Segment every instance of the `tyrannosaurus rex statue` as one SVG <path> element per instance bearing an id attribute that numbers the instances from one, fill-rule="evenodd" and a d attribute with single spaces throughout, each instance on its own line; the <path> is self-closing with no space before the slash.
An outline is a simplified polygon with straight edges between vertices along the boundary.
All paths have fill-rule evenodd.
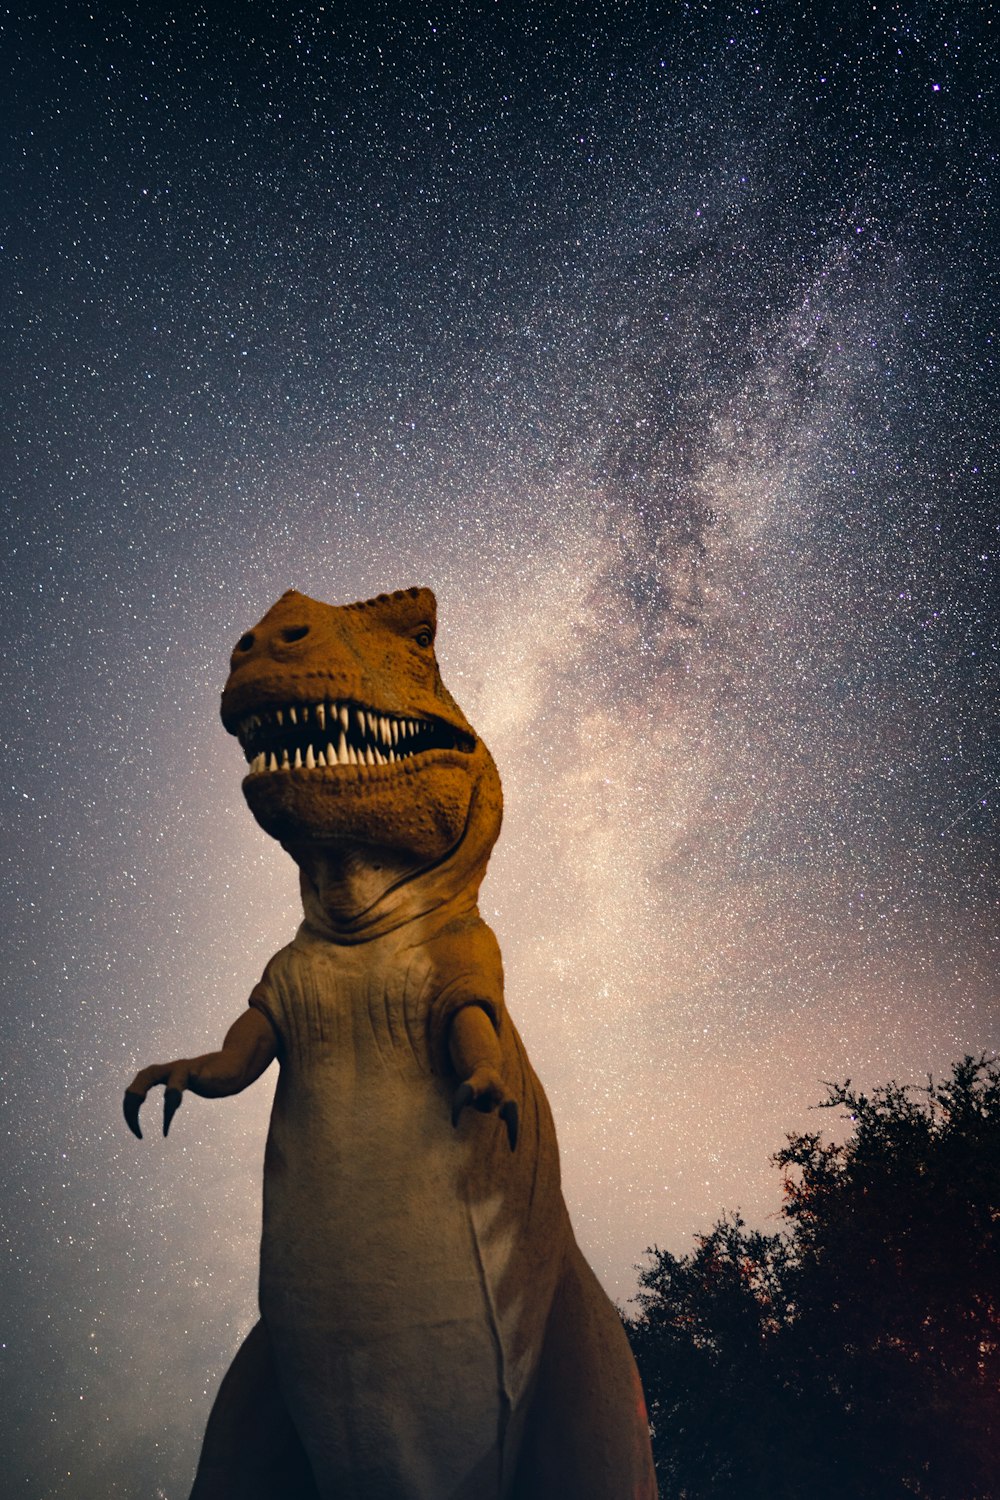
<path id="1" fill-rule="evenodd" d="M 436 603 L 430 590 L 414 588 L 336 608 L 290 590 L 236 645 L 222 701 L 222 722 L 240 740 L 250 767 L 242 788 L 254 816 L 299 864 L 304 920 L 293 941 L 274 956 L 219 1051 L 142 1069 L 125 1093 L 125 1117 L 138 1136 L 139 1107 L 151 1086 L 165 1084 L 164 1133 L 186 1090 L 214 1098 L 244 1090 L 278 1056 L 280 1072 L 266 1151 L 259 1321 L 237 1353 L 210 1417 L 191 1500 L 647 1500 L 656 1493 L 642 1390 L 618 1316 L 575 1244 L 561 1192 L 556 1139 L 548 1104 L 503 1002 L 500 949 L 477 909 L 477 892 L 501 824 L 502 790 L 492 758 L 441 681 L 434 653 Z"/>

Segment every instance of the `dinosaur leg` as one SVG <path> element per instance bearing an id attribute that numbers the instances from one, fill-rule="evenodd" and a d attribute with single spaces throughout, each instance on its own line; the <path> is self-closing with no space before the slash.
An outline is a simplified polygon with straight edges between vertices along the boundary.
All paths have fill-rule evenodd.
<path id="1" fill-rule="evenodd" d="M 657 1492 L 645 1405 L 635 1364 L 618 1314 L 576 1246 L 572 1244 L 549 1318 L 537 1381 L 527 1417 L 511 1500 L 547 1500 L 556 1495 L 571 1495 L 576 1500 L 656 1500 Z"/>
<path id="2" fill-rule="evenodd" d="M 190 1500 L 318 1500 L 318 1494 L 302 1447 L 279 1390 L 268 1336 L 262 1322 L 258 1322 L 244 1341 L 222 1383 L 211 1412 Z"/>

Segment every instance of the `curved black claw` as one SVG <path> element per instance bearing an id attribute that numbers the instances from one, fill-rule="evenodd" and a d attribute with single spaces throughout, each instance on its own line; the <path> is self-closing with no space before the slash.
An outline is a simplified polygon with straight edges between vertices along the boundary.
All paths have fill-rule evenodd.
<path id="1" fill-rule="evenodd" d="M 175 1088 L 170 1088 L 165 1091 L 164 1102 L 164 1109 L 163 1132 L 165 1138 L 168 1134 L 171 1122 L 182 1101 L 182 1091 Z"/>
<path id="2" fill-rule="evenodd" d="M 455 1092 L 452 1103 L 452 1121 L 453 1127 L 457 1127 L 461 1111 L 473 1101 L 475 1097 L 474 1090 L 468 1082 L 463 1082 Z"/>
<path id="3" fill-rule="evenodd" d="M 507 1128 L 510 1151 L 514 1151 L 517 1144 L 519 1124 L 518 1106 L 514 1100 L 508 1100 L 501 1108 L 499 1113 Z"/>
<path id="4" fill-rule="evenodd" d="M 124 1095 L 123 1106 L 124 1117 L 129 1128 L 137 1138 L 142 1139 L 142 1133 L 139 1123 L 140 1108 L 143 1102 L 143 1097 L 137 1093 L 127 1090 Z"/>

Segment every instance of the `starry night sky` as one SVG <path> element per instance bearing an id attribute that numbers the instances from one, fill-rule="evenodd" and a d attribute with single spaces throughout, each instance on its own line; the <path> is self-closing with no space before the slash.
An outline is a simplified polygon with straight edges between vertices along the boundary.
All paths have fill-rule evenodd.
<path id="1" fill-rule="evenodd" d="M 919 1082 L 964 1053 L 1000 1048 L 996 867 L 998 631 L 996 453 L 996 49 L 985 7 L 875 4 L 833 23 L 824 7 L 623 4 L 459 5 L 113 9 L 52 5 L 3 21 L 3 633 L 3 1343 L 5 1482 L 11 1496 L 184 1500 L 213 1391 L 254 1315 L 261 1162 L 273 1076 L 234 1100 L 187 1100 L 168 1141 L 126 1133 L 119 1096 L 138 1065 L 214 1047 L 299 917 L 295 867 L 254 825 L 239 792 L 242 758 L 216 714 L 231 645 L 287 587 L 338 603 L 418 582 L 438 592 L 442 674 L 500 764 L 508 810 L 481 903 L 505 950 L 509 1004 L 554 1105 L 571 1214 L 585 1250 L 611 1294 L 625 1300 L 648 1244 L 682 1251 L 727 1208 L 772 1228 L 781 1185 L 768 1160 L 789 1130 L 837 1127 L 809 1112 L 828 1080 Z"/>

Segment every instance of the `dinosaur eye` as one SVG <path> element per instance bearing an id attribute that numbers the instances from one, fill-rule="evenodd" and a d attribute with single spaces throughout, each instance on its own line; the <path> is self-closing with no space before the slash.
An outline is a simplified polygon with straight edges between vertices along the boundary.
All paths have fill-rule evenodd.
<path id="1" fill-rule="evenodd" d="M 295 642 L 305 637 L 309 630 L 309 626 L 303 624 L 302 626 L 288 627 L 281 632 L 281 638 L 286 643 L 290 643 Z"/>
<path id="2" fill-rule="evenodd" d="M 420 647 L 427 648 L 432 644 L 433 638 L 433 634 L 429 627 L 420 627 L 413 638 Z"/>
<path id="3" fill-rule="evenodd" d="M 255 638 L 252 632 L 248 632 L 241 637 L 236 646 L 236 650 L 243 652 L 249 651 L 253 646 Z"/>

